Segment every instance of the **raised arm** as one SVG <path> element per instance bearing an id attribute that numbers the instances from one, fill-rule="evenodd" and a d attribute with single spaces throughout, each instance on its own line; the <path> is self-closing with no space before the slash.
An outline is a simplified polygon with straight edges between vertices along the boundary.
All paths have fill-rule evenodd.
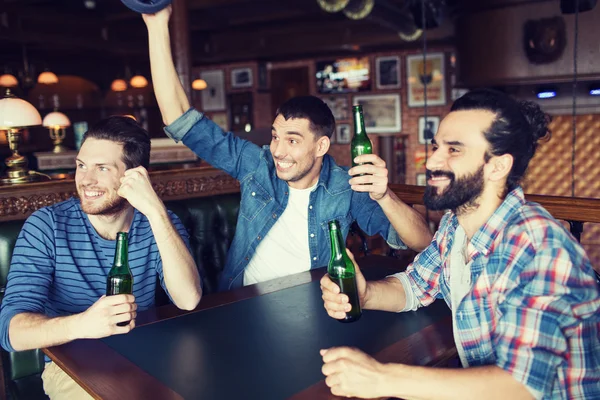
<path id="1" fill-rule="evenodd" d="M 143 18 L 147 26 L 149 39 L 149 49 L 152 79 L 155 95 L 165 124 L 169 125 L 182 115 L 190 108 L 190 104 L 177 74 L 173 61 L 170 44 L 169 21 L 171 13 L 171 6 L 169 6 L 155 14 L 143 14 Z"/>
<path id="2" fill-rule="evenodd" d="M 148 218 L 160 254 L 165 285 L 170 296 L 176 306 L 181 309 L 190 310 L 194 309 L 200 301 L 202 294 L 200 279 L 197 267 L 188 247 L 173 224 L 164 205 L 152 187 L 147 170 L 140 166 L 126 171 L 121 181 L 121 185 L 118 191 L 119 195 L 124 198 L 135 208 Z"/>
<path id="3" fill-rule="evenodd" d="M 377 202 L 402 242 L 412 249 L 419 252 L 423 250 L 431 243 L 432 235 L 423 217 L 418 211 L 401 201 L 388 187 L 388 171 L 384 160 L 375 154 L 357 156 L 357 162 L 366 163 L 350 169 L 349 173 L 352 177 L 349 181 L 353 190 L 357 192 L 368 192 L 372 200 Z M 363 231 L 366 224 L 360 222 L 365 219 L 371 221 L 368 205 L 362 209 L 357 210 L 356 217 Z"/>

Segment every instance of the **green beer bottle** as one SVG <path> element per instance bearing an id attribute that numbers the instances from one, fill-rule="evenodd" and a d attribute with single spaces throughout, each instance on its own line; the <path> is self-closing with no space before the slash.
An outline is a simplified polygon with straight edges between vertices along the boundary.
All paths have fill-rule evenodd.
<path id="1" fill-rule="evenodd" d="M 346 317 L 339 321 L 344 322 L 353 322 L 358 320 L 362 314 L 358 293 L 356 281 L 356 276 L 354 266 L 346 252 L 340 227 L 337 220 L 333 220 L 329 222 L 329 229 L 331 245 L 331 258 L 328 265 L 328 274 L 331 280 L 340 287 L 340 292 L 347 295 L 352 309 L 346 313 Z"/>
<path id="2" fill-rule="evenodd" d="M 367 135 L 365 127 L 362 106 L 360 105 L 353 106 L 354 134 L 351 143 L 351 147 L 352 167 L 362 164 L 356 164 L 354 160 L 357 156 L 364 154 L 372 154 L 372 144 Z"/>
<path id="3" fill-rule="evenodd" d="M 133 277 L 128 264 L 128 241 L 126 232 L 117 232 L 117 241 L 113 265 L 108 273 L 106 295 L 131 294 L 133 293 Z M 118 326 L 125 326 L 129 324 L 129 321 L 117 323 Z"/>

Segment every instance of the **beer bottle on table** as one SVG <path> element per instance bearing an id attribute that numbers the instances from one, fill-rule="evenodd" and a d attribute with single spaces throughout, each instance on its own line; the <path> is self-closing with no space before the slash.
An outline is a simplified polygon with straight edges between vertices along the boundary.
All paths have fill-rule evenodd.
<path id="1" fill-rule="evenodd" d="M 131 294 L 133 293 L 133 277 L 128 262 L 128 241 L 126 232 L 118 232 L 114 261 L 107 278 L 107 284 L 106 295 Z M 118 326 L 125 326 L 129 324 L 129 321 L 117 323 Z"/>
<path id="2" fill-rule="evenodd" d="M 328 274 L 331 280 L 340 287 L 340 292 L 347 295 L 352 309 L 346 313 L 346 318 L 339 320 L 342 322 L 353 322 L 358 320 L 362 314 L 358 293 L 356 281 L 356 275 L 354 265 L 345 250 L 341 229 L 337 220 L 333 220 L 329 222 L 329 229 L 331 245 L 331 258 L 328 265 Z"/>
<path id="3" fill-rule="evenodd" d="M 356 164 L 354 160 L 357 156 L 364 154 L 372 154 L 372 144 L 367 135 L 365 127 L 362 106 L 360 105 L 353 106 L 354 134 L 351 143 L 351 147 L 352 167 L 363 164 Z"/>

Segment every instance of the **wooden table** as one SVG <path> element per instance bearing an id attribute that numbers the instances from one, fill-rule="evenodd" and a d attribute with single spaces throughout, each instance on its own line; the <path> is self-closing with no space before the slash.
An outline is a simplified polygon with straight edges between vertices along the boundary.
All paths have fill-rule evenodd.
<path id="1" fill-rule="evenodd" d="M 324 310 L 318 282 L 325 271 L 320 269 L 232 291 L 205 296 L 196 311 L 186 312 L 167 306 L 141 312 L 138 316 L 136 329 L 129 333 L 99 340 L 79 340 L 63 345 L 45 349 L 45 353 L 95 398 L 110 399 L 180 399 L 184 398 L 221 399 L 333 399 L 323 380 L 320 370 L 322 363 L 318 349 L 334 346 L 349 345 L 360 348 L 383 362 L 399 362 L 416 365 L 440 366 L 456 356 L 449 310 L 442 300 L 416 312 L 398 314 L 364 310 L 361 320 L 351 324 L 343 324 L 329 318 Z M 378 279 L 405 267 L 408 262 L 382 256 L 370 256 L 358 261 L 368 279 Z"/>

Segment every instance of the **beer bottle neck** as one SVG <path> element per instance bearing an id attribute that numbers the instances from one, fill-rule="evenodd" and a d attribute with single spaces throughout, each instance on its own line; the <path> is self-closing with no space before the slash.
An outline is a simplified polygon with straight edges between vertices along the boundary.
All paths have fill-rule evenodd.
<path id="1" fill-rule="evenodd" d="M 365 126 L 363 114 L 362 110 L 358 109 L 354 109 L 353 111 L 354 127 L 354 135 L 357 137 L 361 136 L 365 137 L 367 136 Z"/>
<path id="2" fill-rule="evenodd" d="M 128 245 L 127 234 L 123 232 L 119 232 L 117 236 L 117 241 L 114 260 L 113 265 L 118 267 L 127 266 L 128 264 Z"/>
<path id="3" fill-rule="evenodd" d="M 344 247 L 346 246 L 342 246 L 343 240 L 342 233 L 339 227 L 336 222 L 337 227 L 336 225 L 333 229 L 330 225 L 330 235 L 331 251 L 331 255 L 332 259 L 339 259 L 343 257 Z"/>

